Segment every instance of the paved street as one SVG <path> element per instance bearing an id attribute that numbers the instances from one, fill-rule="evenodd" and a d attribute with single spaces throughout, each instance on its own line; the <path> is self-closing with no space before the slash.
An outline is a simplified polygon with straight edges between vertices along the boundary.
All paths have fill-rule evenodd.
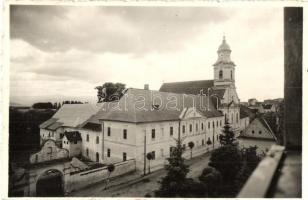
<path id="1" fill-rule="evenodd" d="M 68 196 L 79 197 L 91 197 L 89 196 L 96 197 L 143 197 L 147 194 L 151 194 L 153 197 L 153 191 L 159 188 L 159 182 L 166 174 L 165 168 L 152 173 L 149 175 L 141 177 L 140 175 L 136 175 L 135 173 L 127 175 L 111 180 L 109 189 L 104 190 L 105 186 L 105 182 L 99 183 L 78 191 L 73 192 Z M 207 153 L 200 156 L 196 157 L 191 160 L 187 160 L 186 164 L 187 163 L 190 167 L 190 172 L 188 173 L 188 177 L 197 180 L 200 175 L 202 171 L 208 164 L 210 155 L 211 154 Z"/>

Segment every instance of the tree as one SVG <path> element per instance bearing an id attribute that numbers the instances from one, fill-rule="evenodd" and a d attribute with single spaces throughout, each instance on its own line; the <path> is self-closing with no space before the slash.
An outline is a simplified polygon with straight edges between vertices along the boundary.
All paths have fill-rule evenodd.
<path id="1" fill-rule="evenodd" d="M 236 184 L 238 188 L 239 191 L 255 169 L 259 163 L 261 159 L 261 157 L 257 155 L 257 146 L 250 147 L 246 148 L 245 147 L 241 149 L 242 159 L 242 161 L 243 163 L 241 168 L 237 175 L 236 180 Z"/>
<path id="2" fill-rule="evenodd" d="M 32 108 L 37 109 L 53 109 L 54 108 L 52 103 L 50 102 L 40 102 L 38 103 L 34 103 L 32 106 Z"/>
<path id="3" fill-rule="evenodd" d="M 222 177 L 221 173 L 214 168 L 212 167 L 206 167 L 202 172 L 202 173 L 199 178 L 199 180 L 207 186 L 207 190 L 209 197 L 219 197 L 221 185 L 222 183 Z"/>
<path id="4" fill-rule="evenodd" d="M 184 159 L 182 156 L 184 149 L 182 145 L 182 141 L 181 139 L 177 139 L 176 141 L 176 145 L 170 153 L 171 153 L 170 158 L 168 158 L 168 164 L 166 165 L 167 175 L 162 179 L 160 187 L 156 192 L 155 190 L 155 195 L 159 197 L 176 197 L 183 196 L 187 182 L 186 176 L 189 171 L 189 167 L 188 166 L 184 164 Z"/>
<path id="5" fill-rule="evenodd" d="M 235 145 L 236 139 L 234 138 L 235 134 L 234 133 L 231 129 L 231 127 L 226 119 L 226 122 L 223 128 L 224 128 L 222 132 L 224 133 L 220 134 L 219 138 L 221 146 L 222 145 Z"/>
<path id="6" fill-rule="evenodd" d="M 121 83 L 117 83 L 107 82 L 100 86 L 95 87 L 95 88 L 97 91 L 98 103 L 105 102 L 109 102 L 117 100 L 119 100 L 122 95 L 123 95 L 123 91 L 125 88 L 125 84 Z"/>
<path id="7" fill-rule="evenodd" d="M 105 189 L 107 189 L 109 181 L 110 181 L 110 177 L 111 173 L 115 170 L 115 165 L 113 164 L 109 164 L 107 167 L 108 172 L 109 172 L 106 185 Z"/>
<path id="8" fill-rule="evenodd" d="M 149 152 L 149 154 L 148 152 L 146 156 L 149 162 L 149 169 L 148 167 L 149 170 L 149 174 L 150 172 L 150 161 L 154 159 L 154 155 L 153 152 Z"/>
<path id="9" fill-rule="evenodd" d="M 188 143 L 188 145 L 191 151 L 191 159 L 192 157 L 192 150 L 194 147 L 194 143 L 192 141 Z"/>
<path id="10" fill-rule="evenodd" d="M 241 153 L 236 146 L 228 145 L 227 146 L 223 146 L 213 151 L 210 158 L 209 166 L 213 167 L 219 171 L 222 175 L 224 181 L 231 182 L 235 179 L 234 178 L 241 166 Z"/>

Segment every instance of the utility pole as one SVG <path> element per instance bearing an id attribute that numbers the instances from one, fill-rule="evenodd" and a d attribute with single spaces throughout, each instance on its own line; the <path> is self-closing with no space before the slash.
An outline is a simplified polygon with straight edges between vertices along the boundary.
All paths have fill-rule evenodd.
<path id="1" fill-rule="evenodd" d="M 146 175 L 146 131 L 144 131 L 144 175 Z"/>

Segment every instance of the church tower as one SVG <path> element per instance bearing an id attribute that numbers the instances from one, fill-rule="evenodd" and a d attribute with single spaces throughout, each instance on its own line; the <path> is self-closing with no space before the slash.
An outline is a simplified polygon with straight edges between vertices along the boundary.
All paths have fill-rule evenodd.
<path id="1" fill-rule="evenodd" d="M 230 47 L 226 42 L 225 36 L 223 36 L 223 40 L 221 45 L 219 47 L 217 52 L 218 54 L 218 58 L 214 65 L 214 87 L 218 89 L 223 88 L 232 87 L 230 88 L 235 88 L 235 65 L 231 59 L 230 57 L 231 51 Z"/>

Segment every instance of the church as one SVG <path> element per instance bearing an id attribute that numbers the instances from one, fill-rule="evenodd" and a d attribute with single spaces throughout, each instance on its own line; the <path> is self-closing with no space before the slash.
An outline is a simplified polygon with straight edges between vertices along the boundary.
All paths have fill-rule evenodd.
<path id="1" fill-rule="evenodd" d="M 164 83 L 161 87 L 159 91 L 163 92 L 167 92 L 183 94 L 205 95 L 212 100 L 215 105 L 217 110 L 221 110 L 225 117 L 231 125 L 236 133 L 239 134 L 240 129 L 244 129 L 240 125 L 240 105 L 239 107 L 240 100 L 238 96 L 236 91 L 235 80 L 235 65 L 231 58 L 231 47 L 227 44 L 225 36 L 223 36 L 222 44 L 219 47 L 217 51 L 218 56 L 217 61 L 213 64 L 214 74 L 214 80 L 204 80 L 181 82 L 176 82 Z M 244 118 L 242 115 L 242 119 Z"/>

